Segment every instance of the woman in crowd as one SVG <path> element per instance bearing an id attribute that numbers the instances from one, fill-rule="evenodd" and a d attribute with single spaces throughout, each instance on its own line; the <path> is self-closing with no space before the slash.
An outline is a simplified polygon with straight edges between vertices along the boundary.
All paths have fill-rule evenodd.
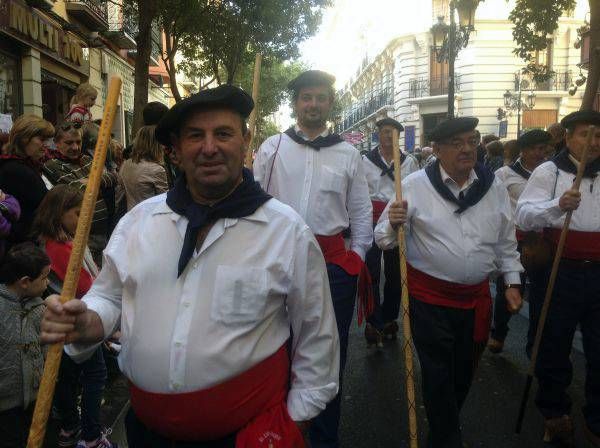
<path id="1" fill-rule="evenodd" d="M 163 164 L 163 147 L 154 137 L 155 126 L 143 126 L 138 132 L 134 141 L 132 155 L 131 159 L 126 160 L 121 167 L 120 175 L 125 189 L 127 201 L 127 209 L 129 210 L 139 203 L 146 199 L 168 191 L 167 175 Z"/>
<path id="2" fill-rule="evenodd" d="M 101 448 L 112 448 L 112 444 L 101 431 L 100 418 L 100 410 L 102 395 L 106 384 L 107 371 L 101 347 L 98 347 L 91 358 L 80 364 L 76 364 L 66 353 L 62 358 L 56 391 L 55 404 L 61 416 L 61 428 L 58 439 L 58 445 L 62 447 L 70 447 L 76 444 L 76 448 L 96 447 Z M 64 184 L 59 184 L 50 190 L 40 205 L 33 226 L 33 231 L 51 260 L 50 287 L 53 291 L 60 294 L 66 273 L 83 197 L 83 191 Z M 99 271 L 87 246 L 75 296 L 80 299 L 90 288 Z M 81 417 L 77 405 L 78 384 L 82 384 Z"/>
<path id="3" fill-rule="evenodd" d="M 17 222 L 13 223 L 9 240 L 9 244 L 27 241 L 35 212 L 47 192 L 47 187 L 42 175 L 42 167 L 45 154 L 44 140 L 53 137 L 55 130 L 51 123 L 35 115 L 23 115 L 15 121 L 9 135 L 7 154 L 0 156 L 0 190 L 14 197 L 21 206 L 21 217 Z"/>

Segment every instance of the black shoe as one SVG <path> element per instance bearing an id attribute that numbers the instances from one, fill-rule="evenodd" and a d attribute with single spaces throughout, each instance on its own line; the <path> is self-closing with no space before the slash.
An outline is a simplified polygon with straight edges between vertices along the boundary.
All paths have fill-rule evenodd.
<path id="1" fill-rule="evenodd" d="M 381 331 L 377 329 L 371 324 L 367 322 L 365 329 L 364 335 L 368 345 L 368 347 L 372 347 L 374 344 L 378 347 L 383 347 L 383 335 Z"/>

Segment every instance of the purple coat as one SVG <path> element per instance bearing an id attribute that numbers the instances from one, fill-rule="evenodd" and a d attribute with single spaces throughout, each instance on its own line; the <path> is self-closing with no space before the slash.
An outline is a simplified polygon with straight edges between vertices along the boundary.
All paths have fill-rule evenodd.
<path id="1" fill-rule="evenodd" d="M 20 218 L 21 210 L 19 203 L 13 196 L 7 194 L 4 200 L 0 202 L 0 259 L 4 256 L 5 240 L 10 233 L 12 225 L 15 222 Z"/>

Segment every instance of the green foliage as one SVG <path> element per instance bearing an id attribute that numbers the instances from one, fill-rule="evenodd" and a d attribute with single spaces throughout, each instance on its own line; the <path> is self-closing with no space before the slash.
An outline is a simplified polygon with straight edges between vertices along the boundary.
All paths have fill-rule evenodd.
<path id="1" fill-rule="evenodd" d="M 543 81 L 553 75 L 551 68 L 546 65 L 536 63 L 535 52 L 544 51 L 548 46 L 549 38 L 558 27 L 558 19 L 567 11 L 573 9 L 576 5 L 576 0 L 517 0 L 515 7 L 509 15 L 509 19 L 514 23 L 513 37 L 518 46 L 512 51 L 526 62 L 526 71 L 532 74 L 537 81 Z"/>
<path id="2" fill-rule="evenodd" d="M 261 123 L 257 124 L 256 134 L 253 140 L 253 149 L 259 147 L 268 137 L 277 134 L 283 131 L 272 121 L 267 119 L 262 121 Z"/>
<path id="3" fill-rule="evenodd" d="M 284 60 L 296 58 L 299 53 L 298 44 L 316 31 L 321 19 L 321 9 L 330 4 L 330 0 L 243 0 L 217 1 L 208 1 L 195 26 L 195 31 L 181 40 L 181 51 L 186 61 L 181 67 L 186 74 L 202 78 L 213 78 L 219 83 L 232 83 L 236 78 L 238 68 L 251 64 L 255 53 L 261 52 L 265 58 Z"/>

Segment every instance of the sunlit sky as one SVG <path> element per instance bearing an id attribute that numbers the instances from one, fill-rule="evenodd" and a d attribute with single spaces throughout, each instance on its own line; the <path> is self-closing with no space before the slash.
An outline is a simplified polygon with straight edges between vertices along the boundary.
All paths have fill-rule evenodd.
<path id="1" fill-rule="evenodd" d="M 366 53 L 373 56 L 379 53 L 393 37 L 419 30 L 419 16 L 421 12 L 417 6 L 422 0 L 334 0 L 334 5 L 325 11 L 322 23 L 317 34 L 302 44 L 302 60 L 311 68 L 325 70 L 335 75 L 337 79 L 336 87 L 341 88 L 356 70 Z"/>

